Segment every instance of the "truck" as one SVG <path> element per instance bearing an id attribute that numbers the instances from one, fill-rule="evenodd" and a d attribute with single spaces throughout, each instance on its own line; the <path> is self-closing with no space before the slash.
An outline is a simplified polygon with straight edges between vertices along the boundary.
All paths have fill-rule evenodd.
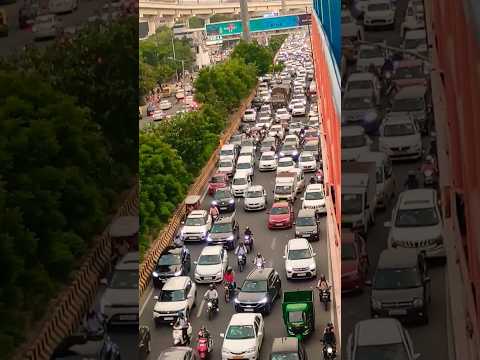
<path id="1" fill-rule="evenodd" d="M 301 340 L 315 331 L 315 317 L 314 294 L 314 290 L 297 290 L 293 291 L 283 291 L 282 311 L 282 315 L 285 327 L 289 336 L 294 336 Z"/>
<path id="2" fill-rule="evenodd" d="M 290 85 L 284 82 L 285 83 L 275 85 L 272 89 L 271 96 L 271 103 L 273 108 L 275 109 L 287 107 L 290 97 L 290 92 L 291 88 Z"/>
<path id="3" fill-rule="evenodd" d="M 342 218 L 342 227 L 360 231 L 365 235 L 368 231 L 369 225 L 373 224 L 375 220 L 375 211 L 377 202 L 376 195 L 376 166 L 375 162 L 342 162 L 342 192 L 341 196 Z"/>

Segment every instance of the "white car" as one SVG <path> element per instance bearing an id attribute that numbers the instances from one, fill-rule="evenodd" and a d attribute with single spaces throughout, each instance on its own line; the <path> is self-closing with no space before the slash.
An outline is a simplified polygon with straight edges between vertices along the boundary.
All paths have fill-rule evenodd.
<path id="1" fill-rule="evenodd" d="M 315 158 L 313 154 L 305 151 L 300 154 L 298 161 L 298 167 L 301 169 L 305 172 L 312 172 L 316 171 L 317 167 L 317 163 Z"/>
<path id="2" fill-rule="evenodd" d="M 173 106 L 173 104 L 168 100 L 163 100 L 161 101 L 159 106 L 161 110 L 168 110 L 172 108 Z"/>
<path id="3" fill-rule="evenodd" d="M 243 119 L 246 122 L 254 122 L 256 121 L 257 113 L 255 109 L 251 108 L 245 111 Z"/>
<path id="4" fill-rule="evenodd" d="M 342 161 L 351 161 L 355 160 L 361 153 L 370 151 L 370 146 L 372 142 L 365 133 L 363 127 L 355 125 L 347 126 L 342 126 L 341 131 L 341 137 Z"/>
<path id="5" fill-rule="evenodd" d="M 418 30 L 414 30 L 406 31 L 402 45 L 401 45 L 404 50 L 412 52 L 418 54 L 425 55 L 427 52 L 427 37 L 425 28 Z M 406 54 L 407 57 L 412 56 L 407 53 Z"/>
<path id="6" fill-rule="evenodd" d="M 156 301 L 153 311 L 153 318 L 156 325 L 162 323 L 167 323 L 169 324 L 175 321 L 179 312 L 181 312 L 185 315 L 188 316 L 191 310 L 195 305 L 196 294 L 197 290 L 196 285 L 190 278 L 189 276 L 178 276 L 169 278 L 165 283 L 162 288 L 159 295 L 154 297 Z"/>
<path id="7" fill-rule="evenodd" d="M 260 108 L 259 112 L 262 113 L 266 113 L 270 114 L 272 113 L 272 109 L 270 105 L 268 104 L 263 104 Z"/>
<path id="8" fill-rule="evenodd" d="M 356 67 L 357 72 L 368 72 L 371 64 L 379 68 L 379 67 L 383 66 L 385 59 L 385 51 L 381 48 L 377 46 L 369 45 L 359 45 Z"/>
<path id="9" fill-rule="evenodd" d="M 260 128 L 264 128 L 264 127 L 268 129 L 272 126 L 272 120 L 271 116 L 267 116 L 269 115 L 265 116 L 262 116 L 260 117 L 255 125 L 255 127 Z"/>
<path id="10" fill-rule="evenodd" d="M 303 101 L 298 99 L 297 100 L 293 99 L 294 100 L 291 100 L 288 106 L 288 108 L 290 112 L 292 111 L 294 106 L 297 104 L 302 104 L 303 106 Z"/>
<path id="11" fill-rule="evenodd" d="M 303 94 L 298 94 L 293 96 L 292 101 L 304 103 L 303 104 L 306 106 L 307 104 L 307 100 L 305 95 Z"/>
<path id="12" fill-rule="evenodd" d="M 357 24 L 356 20 L 351 14 L 350 10 L 342 10 L 341 15 L 341 30 L 342 38 L 357 40 L 363 40 L 364 36 L 364 31 L 362 26 Z"/>
<path id="13" fill-rule="evenodd" d="M 297 147 L 298 147 L 300 142 L 298 136 L 294 134 L 290 134 L 286 136 L 284 140 L 284 144 L 293 144 Z"/>
<path id="14" fill-rule="evenodd" d="M 266 208 L 267 200 L 267 194 L 265 188 L 261 185 L 254 185 L 249 187 L 245 193 L 244 200 L 244 211 L 253 210 L 263 210 Z"/>
<path id="15" fill-rule="evenodd" d="M 344 90 L 344 94 L 346 94 L 353 90 L 370 90 L 374 93 L 375 97 L 376 103 L 379 104 L 381 97 L 381 85 L 379 79 L 375 75 L 370 72 L 363 72 L 361 73 L 352 73 L 348 78 Z"/>
<path id="16" fill-rule="evenodd" d="M 254 157 L 255 153 L 255 147 L 253 146 L 242 146 L 240 150 L 239 157 L 239 159 L 244 156 L 249 156 Z"/>
<path id="17" fill-rule="evenodd" d="M 65 13 L 72 12 L 78 8 L 78 0 L 50 0 L 48 4 L 49 11 L 54 14 L 61 14 Z"/>
<path id="18" fill-rule="evenodd" d="M 296 168 L 296 164 L 295 163 L 291 157 L 283 157 L 278 160 L 277 170 L 277 174 L 283 172 L 288 172 Z"/>
<path id="19" fill-rule="evenodd" d="M 395 7 L 390 0 L 370 0 L 367 4 L 364 14 L 364 18 L 363 23 L 365 28 L 369 27 L 383 27 L 387 26 L 393 29 L 395 26 Z"/>
<path id="20" fill-rule="evenodd" d="M 289 112 L 286 108 L 278 108 L 275 114 L 275 120 L 278 122 L 283 121 L 287 121 L 287 122 L 291 120 L 291 116 Z"/>
<path id="21" fill-rule="evenodd" d="M 320 124 L 319 116 L 311 116 L 308 121 L 307 123 L 308 127 L 314 128 L 318 129 Z"/>
<path id="22" fill-rule="evenodd" d="M 211 246 L 205 246 L 202 250 L 197 261 L 195 261 L 194 281 L 198 283 L 215 283 L 222 282 L 228 263 L 228 254 L 226 249 L 224 249 L 222 245 L 215 245 Z"/>
<path id="23" fill-rule="evenodd" d="M 290 124 L 289 129 L 289 134 L 294 135 L 295 135 L 299 134 L 302 128 L 304 128 L 304 124 L 300 122 L 294 122 Z"/>
<path id="24" fill-rule="evenodd" d="M 439 207 L 437 193 L 434 189 L 423 188 L 403 191 L 400 195 L 392 212 L 391 222 L 386 222 L 385 226 L 390 228 L 390 230 L 387 241 L 389 248 L 395 247 L 415 248 L 419 251 L 425 251 L 426 258 L 446 257 L 442 227 L 443 225 Z"/>
<path id="25" fill-rule="evenodd" d="M 279 139 L 283 139 L 285 135 L 285 131 L 282 125 L 276 124 L 277 125 L 272 125 L 271 129 L 270 127 L 268 134 L 268 137 L 275 137 L 275 135 L 278 135 Z"/>
<path id="26" fill-rule="evenodd" d="M 283 257 L 285 260 L 285 266 L 287 279 L 308 278 L 316 277 L 316 263 L 315 258 L 316 254 L 308 240 L 303 238 L 296 238 L 288 241 L 287 245 L 285 247 L 285 254 Z"/>
<path id="27" fill-rule="evenodd" d="M 177 100 L 180 100 L 185 98 L 185 93 L 184 89 L 180 89 L 176 92 L 175 96 Z"/>
<path id="28" fill-rule="evenodd" d="M 390 116 L 386 118 L 380 128 L 379 146 L 379 150 L 385 153 L 391 160 L 400 159 L 419 159 L 422 155 L 422 143 L 421 132 L 418 126 L 411 116 L 411 115 L 406 114 L 404 115 Z"/>
<path id="29" fill-rule="evenodd" d="M 246 190 L 251 186 L 251 182 L 250 178 L 246 173 L 242 172 L 238 173 L 235 173 L 231 184 L 232 194 L 236 197 L 243 197 Z"/>
<path id="30" fill-rule="evenodd" d="M 256 360 L 260 359 L 260 352 L 264 336 L 264 322 L 262 314 L 258 313 L 238 313 L 233 315 L 232 316 L 225 334 L 221 333 L 220 336 L 224 338 L 222 348 L 222 360 L 240 359 L 249 360 Z"/>
<path id="31" fill-rule="evenodd" d="M 304 116 L 306 113 L 306 108 L 304 104 L 300 103 L 297 103 L 293 106 L 292 111 L 292 116 Z"/>
<path id="32" fill-rule="evenodd" d="M 205 241 L 212 225 L 212 219 L 209 213 L 205 210 L 195 210 L 189 213 L 185 221 L 181 230 L 181 235 L 184 241 Z"/>
<path id="33" fill-rule="evenodd" d="M 32 31 L 34 35 L 34 40 L 40 40 L 45 39 L 54 38 L 61 34 L 62 29 L 61 24 L 61 19 L 57 18 L 54 14 L 49 14 L 47 15 L 41 15 L 36 18 L 33 26 Z"/>
<path id="34" fill-rule="evenodd" d="M 217 172 L 224 173 L 225 173 L 229 176 L 232 176 L 234 172 L 234 165 L 232 160 L 228 159 L 224 160 L 219 161 Z"/>
<path id="35" fill-rule="evenodd" d="M 220 154 L 219 155 L 220 161 L 226 160 L 230 160 L 234 163 L 237 155 L 237 149 L 234 144 L 226 144 L 225 146 L 224 144 L 220 150 Z"/>
<path id="36" fill-rule="evenodd" d="M 250 155 L 239 156 L 236 166 L 236 174 L 238 174 L 242 173 L 251 178 L 253 177 L 254 173 L 254 167 L 255 165 L 254 158 Z"/>
<path id="37" fill-rule="evenodd" d="M 275 152 L 269 151 L 265 151 L 267 152 L 263 152 L 260 158 L 259 163 L 259 170 L 262 171 L 268 171 L 272 170 L 272 171 L 277 169 L 278 162 L 278 158 Z"/>
<path id="38" fill-rule="evenodd" d="M 423 6 L 419 6 L 409 5 L 406 10 L 405 15 L 404 21 L 401 25 L 401 37 L 404 38 L 406 31 L 412 30 L 425 29 L 424 15 L 424 11 Z"/>
<path id="39" fill-rule="evenodd" d="M 301 198 L 302 202 L 302 209 L 313 209 L 316 213 L 321 214 L 326 214 L 325 196 L 323 186 L 322 184 L 309 184 L 306 189 L 303 197 Z"/>

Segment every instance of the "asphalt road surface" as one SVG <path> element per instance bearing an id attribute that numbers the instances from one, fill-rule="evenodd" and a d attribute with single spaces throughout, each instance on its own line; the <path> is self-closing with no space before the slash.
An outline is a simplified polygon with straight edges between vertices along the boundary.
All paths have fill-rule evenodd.
<path id="1" fill-rule="evenodd" d="M 430 321 L 428 325 L 405 325 L 411 335 L 415 352 L 420 353 L 422 359 L 446 360 L 448 356 L 447 348 L 445 274 L 443 264 L 434 263 L 430 265 L 429 273 L 431 280 L 432 300 L 429 310 Z M 354 326 L 358 321 L 370 318 L 370 292 L 367 287 L 362 294 L 352 294 L 342 296 L 342 343 L 346 343 L 348 335 L 352 333 Z M 367 249 L 370 262 L 369 279 L 373 274 L 381 251 L 387 247 L 388 229 L 384 227 L 384 222 L 390 220 L 391 212 L 396 201 L 392 201 L 384 211 L 377 211 L 375 219 L 376 223 L 369 231 L 367 239 Z M 366 41 L 377 42 L 386 40 L 388 45 L 397 46 L 401 43 L 400 32 L 400 26 L 403 19 L 408 0 L 397 0 L 396 25 L 395 30 L 381 31 L 365 31 Z M 405 182 L 408 170 L 417 170 L 421 165 L 421 160 L 417 161 L 399 162 L 393 162 L 393 170 L 397 185 L 397 193 Z M 423 140 L 425 144 L 429 142 L 428 137 Z M 375 147 L 377 138 L 372 138 Z"/>
<path id="2" fill-rule="evenodd" d="M 242 204 L 242 199 L 237 200 L 236 218 L 240 225 L 240 230 L 242 234 L 246 226 L 250 227 L 255 237 L 254 252 L 259 251 L 267 260 L 267 265 L 272 265 L 279 273 L 281 277 L 283 290 L 291 290 L 315 287 L 317 279 L 293 281 L 286 280 L 283 256 L 285 246 L 288 240 L 295 237 L 294 229 L 270 231 L 267 227 L 267 215 L 265 211 L 255 212 L 244 212 Z M 202 324 L 206 325 L 213 338 L 214 344 L 212 359 L 220 359 L 222 342 L 219 334 L 225 332 L 228 323 L 234 312 L 233 304 L 226 304 L 223 299 L 223 287 L 218 287 L 220 298 L 220 312 L 210 322 L 207 318 L 202 298 L 208 286 L 197 284 L 197 292 L 196 305 L 190 316 L 193 328 L 193 333 L 196 334 Z M 171 328 L 167 326 L 155 327 L 152 314 L 155 300 L 153 296 L 158 294 L 158 290 L 149 289 L 140 304 L 140 324 L 150 326 L 152 337 L 152 348 L 151 359 L 156 359 L 161 351 L 172 345 Z M 270 352 L 273 338 L 287 336 L 282 319 L 281 300 L 276 300 L 270 315 L 265 316 L 265 336 L 261 352 L 260 359 L 266 359 Z M 316 294 L 316 330 L 312 337 L 306 339 L 306 347 L 310 359 L 318 359 L 322 348 L 320 341 L 323 328 L 331 318 L 331 314 L 321 308 Z M 326 218 L 321 218 L 320 223 L 320 241 L 311 243 L 317 255 L 317 274 L 323 273 L 328 274 L 328 254 L 326 240 Z M 275 172 L 259 172 L 257 167 L 253 183 L 263 185 L 267 191 L 269 206 L 272 202 Z M 235 269 L 237 285 L 241 286 L 245 277 L 253 267 L 251 263 L 253 255 L 249 254 L 247 262 L 250 262 L 243 273 L 236 271 L 236 257 L 229 251 L 229 264 Z M 205 245 L 186 243 L 191 253 L 192 263 L 192 275 L 194 267 L 193 263 L 197 258 Z M 208 209 L 212 198 L 207 195 L 201 204 L 203 208 Z M 295 204 L 296 214 L 302 202 L 298 198 Z M 305 179 L 308 181 L 310 174 Z"/>

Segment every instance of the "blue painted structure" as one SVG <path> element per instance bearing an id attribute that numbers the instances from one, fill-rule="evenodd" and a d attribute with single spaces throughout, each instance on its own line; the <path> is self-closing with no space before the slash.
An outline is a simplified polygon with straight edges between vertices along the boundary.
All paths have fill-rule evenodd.
<path id="1" fill-rule="evenodd" d="M 341 56 L 342 52 L 341 47 L 341 0 L 313 0 L 313 9 L 321 23 L 324 31 L 329 41 L 332 52 L 337 64 L 341 64 Z"/>

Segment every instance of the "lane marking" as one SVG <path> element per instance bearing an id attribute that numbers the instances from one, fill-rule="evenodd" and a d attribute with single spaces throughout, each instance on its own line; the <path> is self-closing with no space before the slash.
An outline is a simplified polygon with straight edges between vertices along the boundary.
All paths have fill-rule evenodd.
<path id="1" fill-rule="evenodd" d="M 196 317 L 199 318 L 201 315 L 203 311 L 203 308 L 205 304 L 205 299 L 202 299 L 202 300 L 197 311 Z"/>
<path id="2" fill-rule="evenodd" d="M 275 236 L 272 240 L 271 245 L 271 249 L 274 250 L 276 246 L 276 243 L 277 239 Z"/>
<path id="3" fill-rule="evenodd" d="M 142 306 L 140 310 L 140 317 L 141 317 L 146 307 L 146 305 L 150 303 L 150 299 L 152 298 L 154 292 L 154 288 L 152 287 L 150 287 L 150 289 L 145 301 Z"/>

